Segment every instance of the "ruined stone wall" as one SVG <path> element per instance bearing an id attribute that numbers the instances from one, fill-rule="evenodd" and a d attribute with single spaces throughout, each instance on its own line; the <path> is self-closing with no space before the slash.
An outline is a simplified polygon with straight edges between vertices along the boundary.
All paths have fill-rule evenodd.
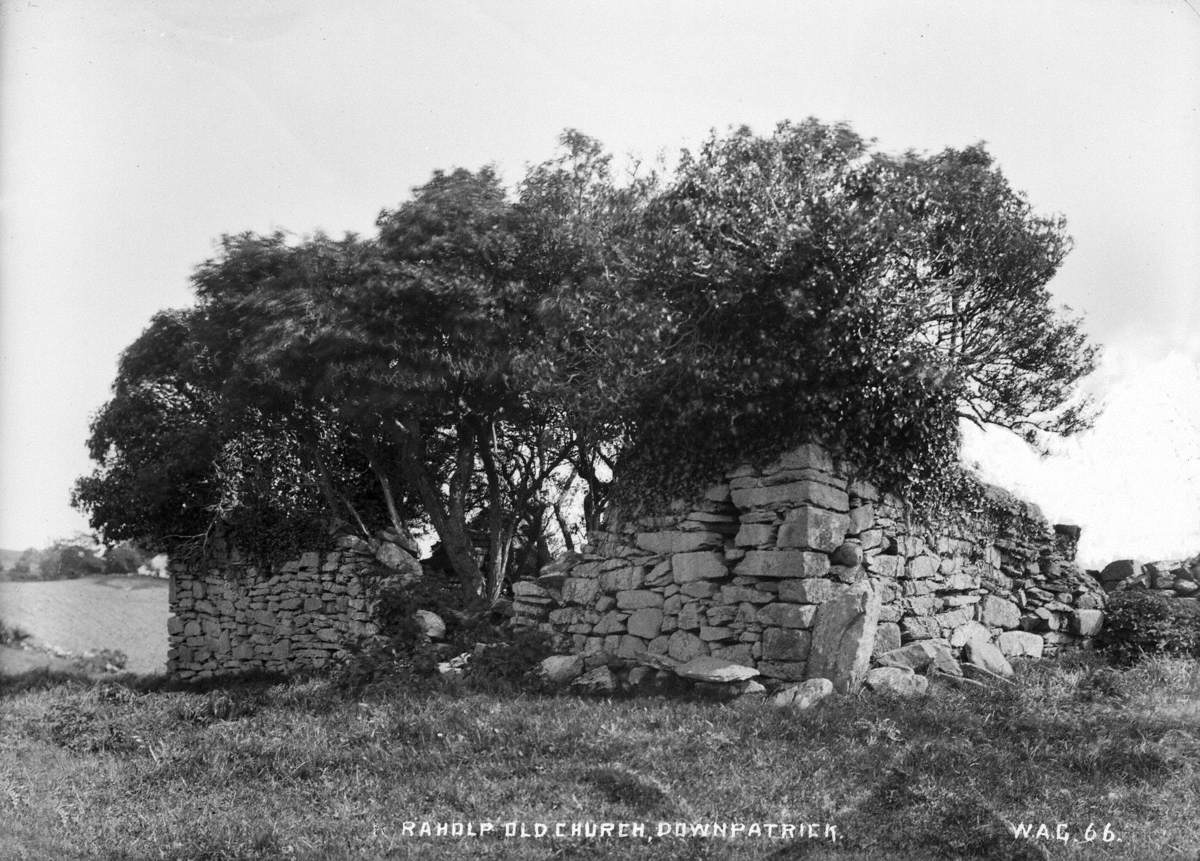
<path id="1" fill-rule="evenodd" d="M 957 653 L 971 642 L 993 643 L 1008 656 L 1040 656 L 1083 643 L 1100 628 L 1103 593 L 1096 581 L 1073 565 L 1077 527 L 1050 527 L 1037 508 L 997 489 L 988 489 L 986 511 L 929 533 L 910 525 L 901 500 L 856 477 L 856 470 L 814 443 L 792 451 L 763 469 L 739 466 L 689 504 L 678 504 L 671 515 L 618 524 L 593 539 L 584 554 L 545 569 L 538 580 L 515 583 L 514 622 L 553 633 L 561 651 L 584 655 L 587 667 L 686 662 L 706 655 L 757 669 L 763 676 L 783 680 L 806 679 L 838 644 L 821 643 L 822 629 L 842 637 L 846 628 L 833 618 L 858 600 L 873 653 L 880 654 L 914 641 L 942 641 Z"/>
<path id="2" fill-rule="evenodd" d="M 379 541 L 373 545 L 355 536 L 342 536 L 330 552 L 308 552 L 267 572 L 234 554 L 206 564 L 173 562 L 170 569 L 168 673 L 183 681 L 258 670 L 284 672 L 329 666 L 368 642 L 378 634 L 376 611 L 377 562 L 412 576 L 415 560 L 394 544 Z"/>

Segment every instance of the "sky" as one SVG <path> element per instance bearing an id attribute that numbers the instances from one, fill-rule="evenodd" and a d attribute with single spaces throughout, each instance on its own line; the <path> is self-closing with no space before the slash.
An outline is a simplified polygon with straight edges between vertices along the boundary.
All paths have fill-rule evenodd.
<path id="1" fill-rule="evenodd" d="M 783 119 L 844 120 L 888 152 L 985 143 L 1007 176 L 1043 214 L 1063 213 L 1076 246 L 1050 286 L 1055 299 L 1084 317 L 1087 333 L 1105 348 L 1102 364 L 1087 386 L 1107 407 L 1094 429 L 1042 458 L 1004 434 L 969 432 L 963 455 L 987 477 L 1037 502 L 1051 519 L 1082 525 L 1081 562 L 1096 566 L 1121 556 L 1176 558 L 1200 553 L 1200 12 L 1186 0 L 791 2 L 362 2 L 0 0 L 0 548 L 40 545 L 88 526 L 68 504 L 72 481 L 91 468 L 85 447 L 90 417 L 107 399 L 119 355 L 159 309 L 190 304 L 188 276 L 221 234 L 245 231 L 371 232 L 377 212 L 400 202 L 435 169 L 495 164 L 508 181 L 552 154 L 558 133 L 570 126 L 598 138 L 614 153 L 667 162 L 714 130 L 744 124 L 765 133 Z"/>

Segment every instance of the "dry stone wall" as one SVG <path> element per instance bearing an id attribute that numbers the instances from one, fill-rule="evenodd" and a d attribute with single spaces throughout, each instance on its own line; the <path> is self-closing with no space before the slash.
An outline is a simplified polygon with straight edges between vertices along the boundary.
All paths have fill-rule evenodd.
<path id="1" fill-rule="evenodd" d="M 379 633 L 376 617 L 378 577 L 371 573 L 383 565 L 394 570 L 399 578 L 419 576 L 420 566 L 405 549 L 387 541 L 370 543 L 353 536 L 344 536 L 326 553 L 308 552 L 267 572 L 233 554 L 211 564 L 176 562 L 171 564 L 168 673 L 183 681 L 258 670 L 284 672 L 327 667 L 369 643 Z"/>
<path id="2" fill-rule="evenodd" d="M 560 651 L 581 655 L 587 667 L 677 667 L 704 655 L 757 669 L 762 676 L 783 681 L 829 677 L 843 690 L 859 684 L 872 658 L 919 640 L 944 643 L 956 656 L 972 644 L 994 647 L 1007 656 L 1041 656 L 1088 642 L 1102 622 L 1103 589 L 1073 563 L 1078 527 L 1050 527 L 1037 508 L 993 487 L 986 492 L 986 512 L 926 533 L 911 526 L 901 500 L 856 477 L 858 471 L 815 443 L 794 450 L 763 469 L 739 466 L 689 504 L 678 504 L 672 514 L 613 525 L 608 532 L 594 534 L 586 552 L 546 568 L 538 579 L 514 584 L 514 623 L 553 633 Z"/>

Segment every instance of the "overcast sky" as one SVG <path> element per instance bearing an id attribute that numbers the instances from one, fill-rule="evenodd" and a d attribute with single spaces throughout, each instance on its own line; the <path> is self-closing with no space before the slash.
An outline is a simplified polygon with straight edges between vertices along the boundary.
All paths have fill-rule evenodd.
<path id="1" fill-rule="evenodd" d="M 1082 559 L 1095 565 L 1120 555 L 1156 557 L 1200 553 L 1200 14 L 1184 0 L 988 2 L 421 2 L 12 1 L 0 5 L 0 547 L 25 548 L 87 526 L 67 503 L 72 481 L 90 468 L 84 447 L 90 415 L 106 400 L 120 350 L 137 336 L 156 310 L 190 303 L 187 277 L 221 233 L 275 229 L 369 232 L 380 208 L 394 206 L 435 169 L 495 163 L 509 181 L 551 154 L 559 131 L 577 126 L 616 152 L 669 160 L 713 129 L 744 123 L 763 133 L 782 119 L 844 120 L 888 150 L 937 149 L 985 141 L 1010 180 L 1044 213 L 1064 213 L 1077 246 L 1051 287 L 1057 299 L 1085 315 L 1088 332 L 1106 348 L 1104 365 L 1089 385 L 1109 406 L 1095 430 L 1042 461 L 1011 439 L 969 437 L 966 454 L 989 476 L 1040 503 L 1050 517 L 1083 525 Z"/>

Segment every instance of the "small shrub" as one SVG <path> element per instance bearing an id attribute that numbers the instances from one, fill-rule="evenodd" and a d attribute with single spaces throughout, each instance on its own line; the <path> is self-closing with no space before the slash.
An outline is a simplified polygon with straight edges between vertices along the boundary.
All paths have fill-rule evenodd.
<path id="1" fill-rule="evenodd" d="M 1153 592 L 1143 591 L 1124 591 L 1111 594 L 1107 605 L 1104 628 L 1099 638 L 1099 645 L 1115 663 L 1129 663 L 1144 655 L 1166 655 L 1200 657 L 1200 605 L 1193 601 L 1167 597 Z"/>
<path id="2" fill-rule="evenodd" d="M 526 679 L 541 660 L 553 653 L 548 636 L 542 632 L 533 630 L 516 630 L 507 632 L 506 641 L 490 644 L 474 653 L 468 666 L 468 676 L 474 681 L 483 679 L 505 683 L 516 683 Z"/>
<path id="3" fill-rule="evenodd" d="M 5 646 L 19 646 L 22 642 L 30 637 L 28 633 L 14 626 L 10 626 L 0 621 L 0 645 Z"/>

